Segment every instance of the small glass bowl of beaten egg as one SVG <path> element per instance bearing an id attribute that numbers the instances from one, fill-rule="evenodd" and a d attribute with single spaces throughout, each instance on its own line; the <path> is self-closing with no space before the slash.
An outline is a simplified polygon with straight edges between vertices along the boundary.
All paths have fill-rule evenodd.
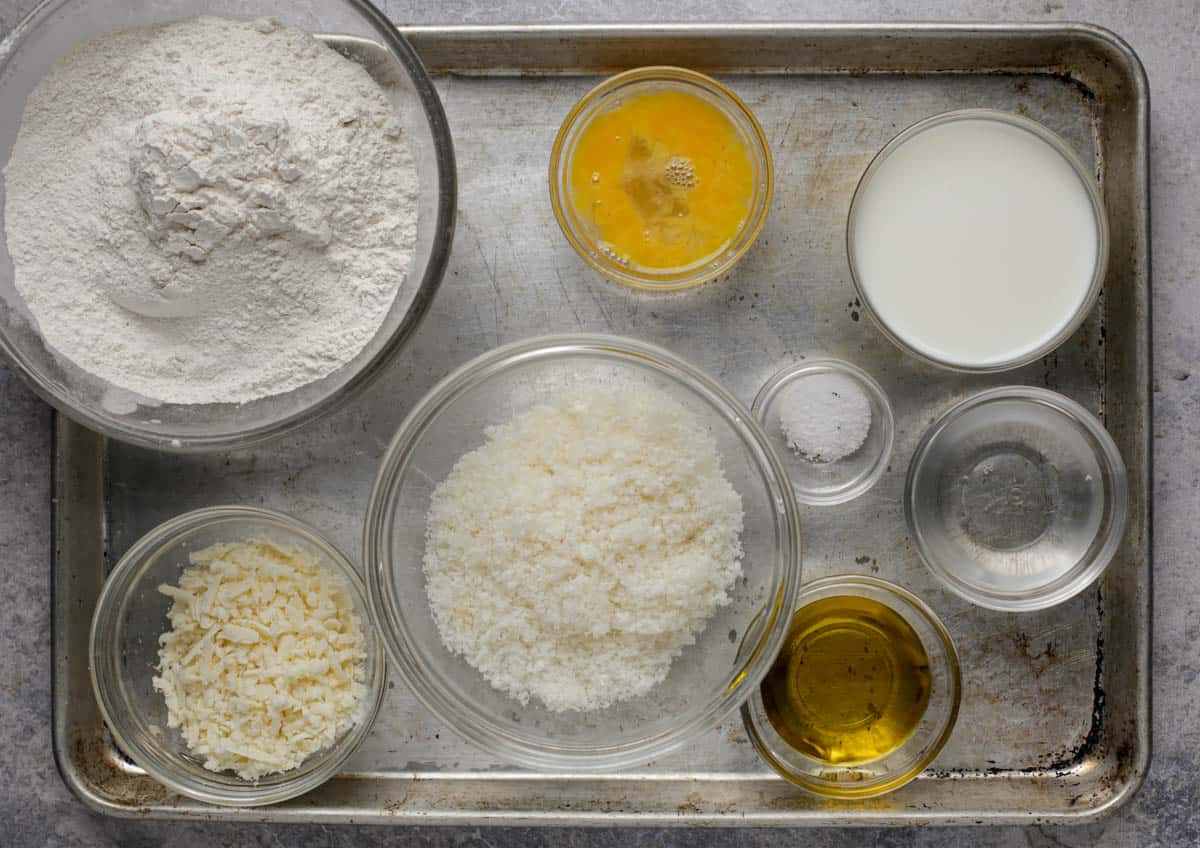
<path id="1" fill-rule="evenodd" d="M 712 78 L 687 69 L 666 66 L 637 68 L 607 79 L 584 96 L 564 120 L 551 152 L 550 189 L 553 211 L 567 239 L 586 262 L 603 275 L 630 286 L 650 290 L 676 290 L 700 284 L 730 270 L 752 245 L 765 223 L 773 189 L 773 168 L 767 139 L 754 115 L 736 94 Z"/>
<path id="2" fill-rule="evenodd" d="M 802 587 L 783 647 L 764 680 L 741 709 L 746 732 L 763 760 L 790 782 L 821 797 L 859 800 L 890 792 L 910 782 L 936 758 L 953 731 L 960 706 L 961 674 L 956 649 L 946 628 L 925 602 L 893 583 L 865 575 L 839 575 L 816 580 Z"/>

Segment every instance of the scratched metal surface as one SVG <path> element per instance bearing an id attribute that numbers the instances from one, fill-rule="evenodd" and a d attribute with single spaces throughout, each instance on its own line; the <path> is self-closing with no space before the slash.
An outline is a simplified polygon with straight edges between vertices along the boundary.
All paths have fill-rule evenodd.
<path id="1" fill-rule="evenodd" d="M 1083 85 L 1044 73 L 963 74 L 827 73 L 809 66 L 794 72 L 777 37 L 759 57 L 727 53 L 707 64 L 737 71 L 720 74 L 754 109 L 770 140 L 776 167 L 776 198 L 760 241 L 730 276 L 692 291 L 657 296 L 622 288 L 591 273 L 563 239 L 550 210 L 545 179 L 550 145 L 566 110 L 600 77 L 561 72 L 570 39 L 488 40 L 422 30 L 411 36 L 435 70 L 454 137 L 460 177 L 458 229 L 447 279 L 411 346 L 364 398 L 323 421 L 262 449 L 209 456 L 171 456 L 109 443 L 64 422 L 59 431 L 61 564 L 69 561 L 70 589 L 86 601 L 88 557 L 103 541 L 109 565 L 154 524 L 187 509 L 219 503 L 260 503 L 295 514 L 325 531 L 343 549 L 357 555 L 367 496 L 382 451 L 405 412 L 449 369 L 499 344 L 548 331 L 592 330 L 627 334 L 664 345 L 715 375 L 747 404 L 770 373 L 805 356 L 833 355 L 861 364 L 879 380 L 896 406 L 894 462 L 874 490 L 837 508 L 803 508 L 804 578 L 842 572 L 872 572 L 905 585 L 935 607 L 957 642 L 964 672 L 963 708 L 953 737 L 931 770 L 908 789 L 876 801 L 854 804 L 819 802 L 787 787 L 759 763 L 736 717 L 683 752 L 611 778 L 554 777 L 511 769 L 456 739 L 395 682 L 372 735 L 342 777 L 308 798 L 251 814 L 217 810 L 154 792 L 98 731 L 93 707 L 56 699 L 56 710 L 75 710 L 59 724 L 91 742 L 65 756 L 94 805 L 110 812 L 290 819 L 560 822 L 614 821 L 772 824 L 1030 820 L 1087 815 L 1120 798 L 1138 780 L 1142 741 L 1135 698 L 1119 716 L 1097 699 L 1106 687 L 1101 646 L 1107 593 L 1137 584 L 1149 559 L 1130 556 L 1113 567 L 1130 572 L 1051 610 L 1014 616 L 977 609 L 941 588 L 920 562 L 906 534 L 900 502 L 907 462 L 922 431 L 941 410 L 981 387 L 1016 382 L 1050 386 L 1102 414 L 1119 375 L 1108 374 L 1104 304 L 1056 354 L 1015 373 L 978 377 L 947 374 L 898 354 L 855 304 L 844 252 L 844 221 L 856 180 L 874 153 L 896 132 L 922 117 L 949 109 L 978 105 L 1026 113 L 1060 133 L 1105 177 L 1110 105 Z M 1145 406 L 1120 404 L 1135 468 Z M 1144 269 L 1116 254 L 1109 285 L 1143 285 Z M 1107 751 L 1106 723 L 1126 722 L 1124 754 Z M 597 49 L 589 64 L 606 69 L 625 60 Z M 629 31 L 629 65 L 650 45 Z M 79 678 L 82 651 L 66 657 L 64 675 Z M 688 33 L 680 31 L 672 44 L 686 54 Z M 1108 653 L 1137 648 L 1109 639 Z M 821 38 L 820 27 L 795 38 Z"/>

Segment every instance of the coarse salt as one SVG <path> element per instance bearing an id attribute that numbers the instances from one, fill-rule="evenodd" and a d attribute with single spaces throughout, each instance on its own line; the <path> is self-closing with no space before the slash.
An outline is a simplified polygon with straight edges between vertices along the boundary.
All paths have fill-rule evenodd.
<path id="1" fill-rule="evenodd" d="M 872 416 L 870 400 L 858 383 L 849 377 L 834 373 L 820 373 L 795 380 L 785 388 L 778 405 L 780 428 L 789 447 L 808 460 L 815 462 L 835 462 L 851 455 L 862 447 L 870 431 Z"/>

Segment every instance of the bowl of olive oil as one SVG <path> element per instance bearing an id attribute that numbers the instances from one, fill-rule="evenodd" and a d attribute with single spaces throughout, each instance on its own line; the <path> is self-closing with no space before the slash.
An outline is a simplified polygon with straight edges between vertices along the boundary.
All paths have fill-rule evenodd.
<path id="1" fill-rule="evenodd" d="M 947 629 L 925 603 L 899 586 L 870 576 L 844 575 L 820 579 L 803 587 L 782 648 L 766 678 L 743 707 L 742 714 L 749 737 L 764 760 L 789 781 L 816 794 L 836 798 L 866 798 L 892 791 L 913 779 L 937 756 L 953 730 L 960 704 L 961 676 L 956 650 Z"/>

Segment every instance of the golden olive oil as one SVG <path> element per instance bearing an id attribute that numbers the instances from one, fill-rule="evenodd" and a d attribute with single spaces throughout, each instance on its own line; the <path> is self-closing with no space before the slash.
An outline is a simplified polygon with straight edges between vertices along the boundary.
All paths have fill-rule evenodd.
<path id="1" fill-rule="evenodd" d="M 766 715 L 780 736 L 799 752 L 828 764 L 854 764 L 876 759 L 898 749 L 918 726 L 930 699 L 930 663 L 919 636 L 899 614 L 876 600 L 855 596 L 835 596 L 816 601 L 796 611 L 782 650 L 761 688 Z"/>

